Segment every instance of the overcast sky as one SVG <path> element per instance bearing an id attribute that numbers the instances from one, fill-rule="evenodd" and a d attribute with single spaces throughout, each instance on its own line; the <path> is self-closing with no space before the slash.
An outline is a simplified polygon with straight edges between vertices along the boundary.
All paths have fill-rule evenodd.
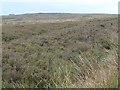
<path id="1" fill-rule="evenodd" d="M 46 13 L 100 13 L 117 14 L 118 12 L 118 1 L 120 0 L 0 0 L 0 1 L 2 8 L 2 12 L 0 12 L 0 14 L 6 15 L 9 14 L 15 14 L 32 13 L 41 13 L 39 12 Z"/>

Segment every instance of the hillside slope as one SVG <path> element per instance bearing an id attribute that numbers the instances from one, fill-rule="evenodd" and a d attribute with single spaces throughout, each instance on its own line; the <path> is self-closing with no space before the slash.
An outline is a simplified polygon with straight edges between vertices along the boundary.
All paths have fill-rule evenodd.
<path id="1" fill-rule="evenodd" d="M 3 16 L 3 29 L 2 33 L 3 45 L 3 85 L 4 88 L 8 88 L 12 87 L 17 88 L 24 88 L 29 87 L 33 88 L 48 87 L 63 87 L 61 88 L 69 87 L 90 88 L 90 87 L 94 88 L 101 87 L 99 88 L 106 87 L 108 88 L 113 87 L 117 87 L 117 81 L 118 75 L 117 66 L 117 59 L 118 37 L 117 15 L 94 15 L 90 14 L 86 15 L 78 14 L 30 14 L 32 15 L 24 14 L 26 15 L 21 15 Z"/>

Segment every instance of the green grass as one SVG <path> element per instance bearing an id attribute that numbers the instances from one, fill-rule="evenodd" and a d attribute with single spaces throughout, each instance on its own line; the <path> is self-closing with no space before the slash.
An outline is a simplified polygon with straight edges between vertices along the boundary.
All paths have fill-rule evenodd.
<path id="1" fill-rule="evenodd" d="M 116 61 L 117 63 L 117 56 L 116 54 L 118 46 L 118 39 L 117 34 L 118 36 L 117 30 L 113 29 L 117 27 L 117 20 L 114 16 L 110 18 L 95 19 L 83 21 L 79 20 L 75 21 L 55 22 L 47 22 L 43 23 L 42 21 L 38 22 L 33 21 L 33 22 L 23 21 L 25 23 L 17 21 L 14 25 L 9 19 L 7 25 L 3 19 L 3 54 L 2 58 L 3 68 L 3 79 L 2 83 L 3 88 L 30 88 L 28 87 L 34 88 L 47 87 L 56 88 L 60 87 L 64 88 L 67 87 L 82 88 L 86 87 L 90 88 L 90 87 L 94 88 L 101 87 L 99 88 L 106 87 L 117 87 L 117 83 L 112 82 L 115 77 L 114 81 L 116 82 L 117 66 Z M 100 27 L 103 22 L 106 28 Z M 112 27 L 110 23 L 115 23 Z M 112 70 L 113 74 L 110 74 Z"/>

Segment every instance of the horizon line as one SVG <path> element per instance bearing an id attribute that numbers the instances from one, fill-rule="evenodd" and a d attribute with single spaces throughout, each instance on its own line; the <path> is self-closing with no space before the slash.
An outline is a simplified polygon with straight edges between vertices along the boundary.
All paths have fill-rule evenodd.
<path id="1" fill-rule="evenodd" d="M 92 12 L 94 13 L 90 13 L 84 12 L 86 13 L 75 12 L 77 13 L 73 12 L 35 12 L 31 13 L 27 12 L 29 13 L 17 13 L 19 14 L 15 13 L 17 14 L 13 13 L 5 14 L 0 14 L 0 16 L 6 16 L 15 15 L 19 15 L 32 14 L 113 14 L 117 15 L 119 13 L 96 13 Z"/>

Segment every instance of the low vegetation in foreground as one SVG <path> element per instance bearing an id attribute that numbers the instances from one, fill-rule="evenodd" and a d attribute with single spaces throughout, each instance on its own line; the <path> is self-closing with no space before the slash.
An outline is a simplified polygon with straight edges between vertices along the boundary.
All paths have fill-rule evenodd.
<path id="1" fill-rule="evenodd" d="M 3 70 L 3 88 L 42 88 L 40 87 L 48 88 L 46 87 L 55 88 L 112 88 L 118 88 L 117 77 L 118 79 L 117 62 L 118 35 L 117 22 L 117 15 L 91 15 L 57 14 L 37 14 L 29 15 L 25 15 L 19 15 L 3 16 L 3 29 L 2 34 L 3 54 L 2 58 Z"/>

